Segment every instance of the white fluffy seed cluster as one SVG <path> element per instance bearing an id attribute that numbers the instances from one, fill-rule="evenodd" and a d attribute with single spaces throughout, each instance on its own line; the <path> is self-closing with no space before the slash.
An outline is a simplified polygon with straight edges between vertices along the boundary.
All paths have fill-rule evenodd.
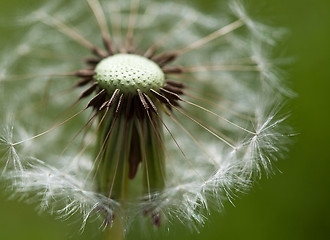
<path id="1" fill-rule="evenodd" d="M 131 32 L 131 21 L 136 13 L 133 41 L 139 43 L 138 50 L 145 50 L 157 43 L 159 53 L 190 48 L 210 34 L 208 38 L 224 32 L 232 22 L 243 21 L 240 32 L 229 32 L 224 36 L 180 56 L 174 63 L 194 72 L 180 76 L 169 75 L 170 80 L 183 82 L 187 86 L 185 99 L 207 108 L 217 115 L 186 103 L 182 104 L 184 108 L 174 108 L 162 117 L 168 129 L 164 133 L 164 146 L 166 150 L 166 188 L 160 192 L 140 199 L 152 199 L 138 202 L 128 201 L 125 206 L 106 196 L 100 196 L 93 180 L 94 165 L 100 160 L 95 158 L 95 150 L 102 152 L 101 146 L 95 146 L 96 131 L 92 129 L 85 134 L 80 134 L 68 149 L 67 144 L 87 122 L 86 117 L 77 117 L 74 124 L 65 124 L 39 138 L 14 145 L 14 143 L 38 134 L 38 130 L 51 128 L 56 117 L 76 99 L 71 94 L 51 94 L 51 104 L 46 104 L 48 109 L 36 108 L 50 85 L 56 93 L 73 86 L 66 76 L 50 83 L 47 74 L 72 72 L 82 66 L 73 56 L 85 57 L 91 52 L 82 50 L 81 45 L 86 45 L 86 41 L 82 41 L 82 36 L 88 35 L 92 43 L 100 40 L 95 19 L 86 5 L 73 0 L 46 1 L 39 10 L 25 14 L 17 31 L 27 32 L 21 43 L 1 53 L 0 69 L 0 181 L 19 199 L 38 202 L 41 210 L 47 210 L 65 219 L 77 214 L 82 220 L 82 228 L 88 222 L 99 221 L 102 226 L 110 223 L 113 215 L 120 221 L 127 232 L 134 228 L 134 238 L 139 232 L 151 234 L 150 219 L 144 216 L 145 210 L 154 209 L 163 214 L 162 228 L 167 231 L 167 222 L 180 222 L 193 229 L 198 225 L 204 224 L 211 208 L 221 211 L 226 201 L 230 201 L 248 190 L 262 174 L 268 175 L 273 172 L 272 164 L 287 146 L 289 129 L 284 128 L 285 116 L 277 115 L 282 103 L 291 92 L 287 87 L 279 67 L 280 61 L 273 59 L 273 46 L 282 31 L 265 25 L 250 18 L 239 1 L 231 0 L 231 12 L 213 15 L 199 13 L 191 7 L 174 2 L 146 0 L 142 1 L 120 0 L 115 1 L 99 0 L 107 19 L 111 24 L 112 39 L 123 46 L 125 37 L 121 33 Z M 142 57 L 130 54 L 119 54 L 103 60 L 97 67 L 97 81 L 103 82 L 108 90 L 119 87 L 122 92 L 132 92 L 139 88 L 143 91 L 163 85 L 163 74 L 157 65 Z M 78 22 L 75 28 L 81 35 L 66 27 Z M 40 35 L 46 36 L 40 42 Z M 131 6 L 140 2 L 139 7 Z M 130 224 L 141 226 L 132 228 Z M 133 17 L 129 14 L 133 8 Z"/>
<path id="2" fill-rule="evenodd" d="M 156 90 L 164 85 L 164 74 L 158 65 L 152 61 L 144 57 L 132 54 L 116 54 L 105 59 L 100 62 L 95 69 L 96 73 L 95 79 L 99 83 L 102 88 L 106 89 L 110 93 L 117 89 L 121 90 L 121 92 L 128 93 L 136 93 L 136 90 L 139 89 L 143 92 L 148 92 L 151 88 Z"/>

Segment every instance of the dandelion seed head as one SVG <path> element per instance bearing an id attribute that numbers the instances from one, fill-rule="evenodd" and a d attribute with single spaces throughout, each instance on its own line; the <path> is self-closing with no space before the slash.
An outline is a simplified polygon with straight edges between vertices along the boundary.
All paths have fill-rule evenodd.
<path id="1" fill-rule="evenodd" d="M 147 92 L 151 89 L 158 89 L 164 85 L 164 75 L 162 71 L 158 65 L 146 58 L 137 55 L 129 54 L 118 54 L 107 58 L 101 61 L 96 67 L 96 80 L 100 83 L 101 87 L 106 88 L 109 92 L 113 92 L 117 88 L 126 93 L 136 93 L 137 89 L 141 89 L 143 92 Z"/>
<path id="2" fill-rule="evenodd" d="M 20 24 L 27 26 L 22 42 L 13 48 L 18 53 L 1 64 L 0 83 L 2 93 L 1 102 L 11 102 L 1 108 L 6 114 L 0 116 L 1 121 L 7 114 L 14 114 L 15 123 L 7 124 L 0 136 L 2 177 L 15 197 L 38 203 L 42 211 L 48 211 L 64 220 L 76 215 L 81 216 L 83 230 L 90 219 L 100 221 L 101 228 L 110 228 L 117 220 L 126 233 L 137 224 L 167 229 L 171 224 L 177 221 L 197 231 L 199 226 L 204 224 L 213 209 L 221 211 L 228 201 L 234 205 L 234 198 L 248 192 L 256 178 L 276 172 L 274 164 L 288 142 L 284 121 L 286 117 L 281 117 L 279 107 L 290 91 L 283 83 L 285 79 L 272 53 L 273 46 L 278 42 L 283 31 L 263 24 L 251 18 L 239 0 L 230 3 L 231 12 L 214 15 L 200 13 L 191 7 L 174 2 L 138 1 L 109 1 L 87 0 L 85 5 L 72 1 L 58 1 L 47 4 L 21 19 Z"/>

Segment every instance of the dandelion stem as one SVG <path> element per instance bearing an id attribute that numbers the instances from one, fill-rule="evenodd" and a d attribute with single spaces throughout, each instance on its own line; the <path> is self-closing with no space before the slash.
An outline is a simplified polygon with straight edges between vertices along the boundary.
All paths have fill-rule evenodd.
<path id="1" fill-rule="evenodd" d="M 121 224 L 119 219 L 115 219 L 112 225 L 113 226 L 108 227 L 105 232 L 104 239 L 105 240 L 123 240 L 125 239 L 124 236 L 123 228 Z"/>

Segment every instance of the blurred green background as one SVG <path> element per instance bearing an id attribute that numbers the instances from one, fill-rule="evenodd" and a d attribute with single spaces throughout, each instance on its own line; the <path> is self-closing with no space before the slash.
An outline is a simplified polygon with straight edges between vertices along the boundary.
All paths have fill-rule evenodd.
<path id="1" fill-rule="evenodd" d="M 267 20 L 271 20 L 274 25 L 288 28 L 291 34 L 284 46 L 287 51 L 287 55 L 295 58 L 294 64 L 288 68 L 292 87 L 299 96 L 290 102 L 292 115 L 289 121 L 299 135 L 295 138 L 295 142 L 286 158 L 280 161 L 277 165 L 282 172 L 269 179 L 262 179 L 250 193 L 235 201 L 236 207 L 228 204 L 224 213 L 213 213 L 199 234 L 190 232 L 182 227 L 176 227 L 164 238 L 179 239 L 246 239 L 262 240 L 267 239 L 330 239 L 330 100 L 330 0 L 256 0 L 246 2 L 254 11 L 252 15 Z M 10 239 L 14 240 L 23 239 L 45 239 L 49 240 L 70 239 L 98 239 L 90 228 L 82 236 L 76 233 L 77 228 L 55 219 L 46 214 L 38 215 L 32 206 L 9 200 L 0 193 L 0 239 Z M 0 7 L 0 16 L 3 18 L 20 9 L 29 7 L 38 1 L 6 0 L 1 0 Z M 217 0 L 198 0 L 198 5 L 206 11 L 213 8 Z M 12 37 L 8 32 L 2 31 L 0 35 L 0 41 L 2 45 Z M 136 239 L 133 232 L 129 239 Z"/>

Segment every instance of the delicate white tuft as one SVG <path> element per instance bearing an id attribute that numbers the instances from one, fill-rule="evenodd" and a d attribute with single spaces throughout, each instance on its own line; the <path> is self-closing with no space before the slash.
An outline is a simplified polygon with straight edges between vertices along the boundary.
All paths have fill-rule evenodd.
<path id="1" fill-rule="evenodd" d="M 190 7 L 173 2 L 141 1 L 135 13 L 133 29 L 130 22 L 131 1 L 100 1 L 112 39 L 120 51 L 126 43 L 127 33 L 133 33 L 133 41 L 139 50 L 146 51 L 153 46 L 157 47 L 157 53 L 177 51 L 181 54 L 173 64 L 182 66 L 183 75 L 165 75 L 172 80 L 183 82 L 187 86 L 181 108 L 174 108 L 162 116 L 167 127 L 164 138 L 167 177 L 164 190 L 134 201 L 118 202 L 98 193 L 93 174 L 94 156 L 99 150 L 96 145 L 96 125 L 86 123 L 90 116 L 86 111 L 64 124 L 54 128 L 60 122 L 83 109 L 85 105 L 72 105 L 81 92 L 69 91 L 75 82 L 68 76 L 56 78 L 57 73 L 71 73 L 83 67 L 82 61 L 89 53 L 88 47 L 102 44 L 98 26 L 87 5 L 65 0 L 49 2 L 21 19 L 19 29 L 24 29 L 21 43 L 5 50 L 6 60 L 0 63 L 1 105 L 0 120 L 3 124 L 0 135 L 1 179 L 5 181 L 15 197 L 38 203 L 41 211 L 49 211 L 65 220 L 76 214 L 82 217 L 82 230 L 91 218 L 99 220 L 102 227 L 111 225 L 116 218 L 128 230 L 137 224 L 143 225 L 147 221 L 161 221 L 165 228 L 178 221 L 194 230 L 204 224 L 211 209 L 221 211 L 227 202 L 233 203 L 235 198 L 247 192 L 257 177 L 275 172 L 274 163 L 286 147 L 288 139 L 284 121 L 286 117 L 281 117 L 280 107 L 285 98 L 292 95 L 285 82 L 277 60 L 272 58 L 272 50 L 281 37 L 284 30 L 268 26 L 251 19 L 240 1 L 230 2 L 231 12 L 212 16 L 200 13 Z M 8 114 L 14 114 L 15 123 L 4 125 Z M 37 138 L 32 137 L 46 129 L 52 130 Z M 79 137 L 74 136 L 81 130 Z"/>

